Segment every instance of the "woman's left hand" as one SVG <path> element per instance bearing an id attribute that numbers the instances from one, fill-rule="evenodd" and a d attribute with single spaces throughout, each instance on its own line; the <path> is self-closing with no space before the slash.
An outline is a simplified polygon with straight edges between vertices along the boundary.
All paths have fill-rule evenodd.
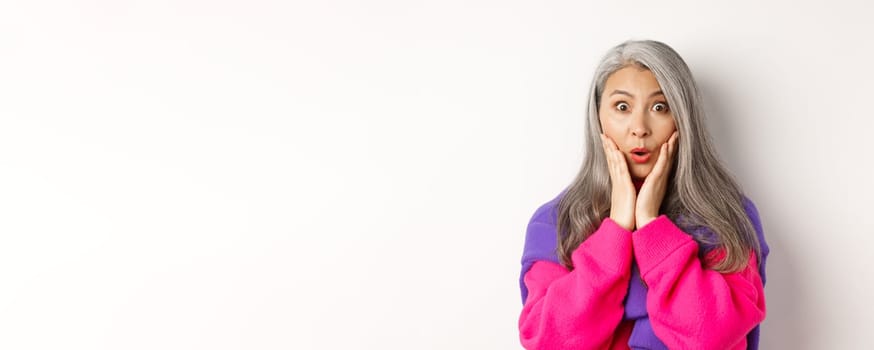
<path id="1" fill-rule="evenodd" d="M 637 196 L 635 214 L 636 228 L 641 228 L 659 216 L 659 209 L 665 193 L 670 170 L 672 169 L 672 165 L 677 146 L 678 131 L 674 131 L 668 141 L 662 144 L 657 161 L 651 172 L 645 179 Z"/>

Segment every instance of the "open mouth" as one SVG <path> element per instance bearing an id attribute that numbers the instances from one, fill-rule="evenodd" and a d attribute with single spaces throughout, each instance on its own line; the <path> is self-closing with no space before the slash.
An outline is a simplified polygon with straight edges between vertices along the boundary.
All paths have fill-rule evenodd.
<path id="1" fill-rule="evenodd" d="M 651 153 L 647 150 L 643 148 L 636 148 L 631 150 L 631 159 L 637 163 L 645 163 L 649 160 Z"/>

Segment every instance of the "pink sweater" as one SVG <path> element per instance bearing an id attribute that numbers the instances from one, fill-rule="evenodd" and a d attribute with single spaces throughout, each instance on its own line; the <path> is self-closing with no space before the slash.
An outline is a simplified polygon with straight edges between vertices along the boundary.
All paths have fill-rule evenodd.
<path id="1" fill-rule="evenodd" d="M 548 261 L 537 261 L 523 277 L 529 292 L 518 322 L 521 344 L 527 349 L 627 349 L 633 323 L 623 320 L 623 303 L 630 280 L 632 259 L 638 264 L 642 278 L 647 286 L 646 307 L 654 333 L 669 349 L 745 349 L 747 334 L 765 318 L 766 312 L 763 285 L 753 251 L 748 266 L 742 271 L 724 274 L 704 268 L 698 256 L 698 244 L 678 227 L 665 214 L 631 233 L 608 217 L 604 219 L 598 229 L 572 253 L 574 269 L 570 271 L 558 264 Z M 710 265 L 725 256 L 723 250 L 714 250 L 704 258 Z"/>

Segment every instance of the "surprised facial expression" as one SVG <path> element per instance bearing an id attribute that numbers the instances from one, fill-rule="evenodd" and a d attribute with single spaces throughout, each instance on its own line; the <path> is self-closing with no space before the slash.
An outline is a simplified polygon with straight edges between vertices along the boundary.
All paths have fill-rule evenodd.
<path id="1" fill-rule="evenodd" d="M 659 156 L 660 146 L 665 143 L 676 129 L 674 117 L 655 75 L 647 69 L 632 65 L 618 70 L 608 77 L 601 95 L 600 105 L 598 113 L 603 133 L 613 141 L 625 157 L 632 179 L 643 180 L 652 170 Z"/>

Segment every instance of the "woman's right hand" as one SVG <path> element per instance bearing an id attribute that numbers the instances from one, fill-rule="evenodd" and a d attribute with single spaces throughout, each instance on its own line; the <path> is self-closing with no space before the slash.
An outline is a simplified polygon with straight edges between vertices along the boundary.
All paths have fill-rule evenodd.
<path id="1" fill-rule="evenodd" d="M 609 173 L 612 185 L 611 198 L 611 207 L 610 218 L 619 225 L 630 231 L 634 231 L 635 219 L 636 190 L 632 182 L 625 157 L 612 140 L 602 133 L 600 134 L 604 151 L 608 164 Z"/>

